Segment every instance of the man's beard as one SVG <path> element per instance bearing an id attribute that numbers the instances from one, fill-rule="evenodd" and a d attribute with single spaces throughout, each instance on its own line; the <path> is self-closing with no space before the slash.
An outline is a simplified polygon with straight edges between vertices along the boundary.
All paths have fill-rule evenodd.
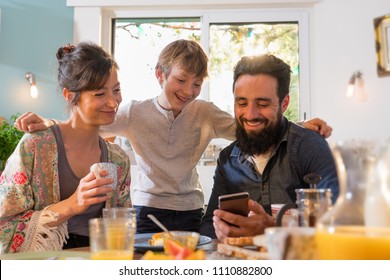
<path id="1" fill-rule="evenodd" d="M 276 144 L 280 137 L 282 116 L 281 112 L 279 112 L 277 122 L 271 126 L 270 126 L 265 123 L 265 127 L 262 131 L 256 132 L 251 132 L 247 133 L 244 128 L 242 124 L 236 119 L 236 133 L 237 145 L 241 150 L 244 153 L 252 156 L 266 153 L 272 146 Z M 239 119 L 243 124 L 244 119 Z"/>

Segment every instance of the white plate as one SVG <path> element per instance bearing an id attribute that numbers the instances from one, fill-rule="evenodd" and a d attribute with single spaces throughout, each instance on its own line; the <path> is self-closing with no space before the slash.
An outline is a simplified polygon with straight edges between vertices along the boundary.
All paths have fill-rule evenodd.
<path id="1" fill-rule="evenodd" d="M 145 233 L 143 234 L 136 234 L 135 236 L 134 245 L 134 249 L 142 253 L 143 253 L 149 250 L 154 251 L 164 251 L 164 250 L 163 246 L 153 246 L 149 245 L 148 240 L 151 239 L 152 235 L 156 233 Z M 209 237 L 201 235 L 198 243 L 197 247 L 210 243 L 211 243 L 212 239 Z"/>

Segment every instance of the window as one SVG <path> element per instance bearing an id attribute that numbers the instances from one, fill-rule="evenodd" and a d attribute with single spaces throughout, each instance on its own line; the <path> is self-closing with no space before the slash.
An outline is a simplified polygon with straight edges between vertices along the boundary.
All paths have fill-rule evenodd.
<path id="1" fill-rule="evenodd" d="M 125 18 L 135 19 L 170 18 L 196 18 L 200 19 L 201 33 L 200 42 L 207 52 L 210 48 L 209 43 L 210 34 L 214 25 L 225 25 L 261 23 L 296 23 L 298 30 L 298 63 L 293 65 L 293 69 L 297 82 L 294 86 L 299 87 L 299 95 L 296 100 L 300 119 L 311 117 L 310 105 L 309 58 L 309 15 L 313 6 L 319 0 L 306 0 L 302 1 L 292 0 L 281 1 L 265 0 L 245 0 L 241 1 L 219 0 L 210 1 L 206 0 L 185 0 L 175 1 L 153 0 L 142 1 L 130 0 L 126 1 L 112 0 L 101 0 L 97 2 L 93 0 L 67 0 L 67 6 L 74 7 L 74 42 L 89 40 L 100 44 L 107 50 L 113 50 L 112 33 L 113 20 Z M 215 100 L 216 96 L 209 92 L 210 86 L 206 83 L 203 87 L 200 98 L 208 100 Z"/>
<path id="2" fill-rule="evenodd" d="M 120 67 L 119 78 L 121 85 L 123 100 L 143 100 L 157 96 L 162 91 L 155 77 L 155 67 L 159 54 L 164 47 L 171 42 L 178 39 L 192 39 L 199 42 L 200 36 L 200 18 L 172 18 L 168 19 L 164 18 L 156 19 L 113 19 L 113 44 L 112 49 L 116 60 Z"/>
<path id="3" fill-rule="evenodd" d="M 213 102 L 219 107 L 233 115 L 234 101 L 232 95 L 232 86 L 233 68 L 235 64 L 242 56 L 269 53 L 276 55 L 290 65 L 293 69 L 291 83 L 291 101 L 288 110 L 284 115 L 292 121 L 297 121 L 299 117 L 299 73 L 298 36 L 298 24 L 295 22 L 288 23 L 270 22 L 267 23 L 238 23 L 210 24 L 210 51 L 209 55 L 210 59 L 210 75 L 209 100 Z"/>
<path id="4" fill-rule="evenodd" d="M 201 17 L 127 18 L 113 18 L 112 35 L 112 50 L 121 68 L 120 77 L 124 100 L 136 99 L 142 100 L 159 95 L 160 89 L 154 75 L 154 68 L 159 54 L 164 46 L 176 39 L 192 39 L 202 43 L 206 51 L 209 50 L 209 82 L 204 84 L 200 98 L 214 102 L 217 106 L 233 115 L 232 81 L 234 64 L 243 56 L 266 53 L 272 53 L 286 61 L 292 67 L 291 102 L 286 116 L 291 120 L 295 121 L 299 119 L 299 68 L 298 35 L 299 25 L 297 21 L 291 22 L 261 21 L 261 17 L 257 21 L 241 22 L 231 22 L 229 17 L 218 22 L 205 21 L 206 16 Z"/>
<path id="5" fill-rule="evenodd" d="M 297 96 L 290 106 L 297 107 L 298 119 L 305 119 L 311 116 L 310 108 L 309 57 L 309 18 L 310 8 L 319 0 L 307 0 L 303 1 L 287 0 L 281 3 L 270 0 L 245 0 L 235 3 L 229 0 L 215 0 L 211 2 L 207 0 L 181 0 L 172 5 L 172 1 L 156 0 L 139 1 L 131 0 L 127 1 L 101 0 L 97 3 L 92 0 L 67 0 L 67 6 L 74 6 L 75 42 L 90 40 L 102 45 L 106 50 L 111 51 L 117 56 L 120 48 L 125 52 L 133 54 L 132 58 L 122 61 L 118 56 L 122 73 L 131 63 L 140 63 L 146 67 L 143 71 L 139 68 L 120 78 L 123 87 L 124 103 L 128 99 L 143 99 L 155 96 L 160 92 L 153 70 L 159 53 L 164 45 L 176 38 L 167 38 L 165 42 L 161 41 L 162 46 L 156 46 L 154 53 L 149 49 L 136 50 L 136 46 L 126 47 L 123 42 L 113 40 L 120 30 L 115 30 L 115 24 L 125 25 L 129 18 L 133 23 L 133 28 L 137 28 L 137 24 L 144 23 L 169 22 L 169 24 L 180 24 L 184 25 L 190 22 L 199 24 L 199 35 L 194 36 L 209 54 L 210 62 L 210 80 L 203 85 L 201 94 L 199 98 L 212 101 L 230 113 L 233 100 L 231 90 L 232 82 L 228 82 L 223 89 L 218 85 L 223 76 L 232 77 L 230 73 L 232 66 L 233 58 L 224 66 L 219 63 L 219 55 L 227 50 L 221 49 L 217 50 L 213 45 L 213 38 L 226 35 L 233 29 L 242 34 L 246 35 L 246 39 L 253 40 L 252 36 L 262 33 L 256 30 L 256 34 L 251 30 L 259 25 L 265 28 L 292 25 L 294 30 L 291 34 L 295 33 L 294 43 L 289 42 L 289 47 L 293 46 L 293 52 L 285 52 L 293 57 L 279 55 L 273 44 L 267 44 L 268 48 L 290 64 L 293 70 L 292 88 L 297 88 Z M 209 153 L 214 160 L 217 156 L 214 147 L 218 153 L 218 149 L 227 142 L 216 139 L 205 153 L 200 163 L 208 166 Z M 149 62 L 139 56 L 148 52 Z M 142 87 L 132 83 L 141 80 Z M 248 42 L 244 40 L 240 43 L 246 46 Z M 296 116 L 292 115 L 289 119 L 294 120 Z M 147 74 L 137 74 L 149 70 Z M 212 59 L 217 59 L 215 64 Z M 161 40 L 166 39 L 162 35 Z M 214 80 L 213 75 L 217 76 Z"/>

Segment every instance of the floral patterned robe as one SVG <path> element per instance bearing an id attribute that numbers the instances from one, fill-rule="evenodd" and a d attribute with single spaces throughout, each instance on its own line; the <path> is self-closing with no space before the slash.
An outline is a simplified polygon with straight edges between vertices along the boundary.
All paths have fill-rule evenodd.
<path id="1" fill-rule="evenodd" d="M 0 239 L 3 253 L 9 253 L 29 251 L 38 251 L 61 250 L 68 235 L 67 221 L 55 227 L 50 227 L 45 224 L 58 220 L 59 215 L 55 212 L 46 210 L 47 207 L 60 201 L 60 193 L 58 171 L 58 152 L 56 140 L 51 130 L 46 130 L 24 135 L 13 153 L 8 160 L 5 168 L 0 177 Z M 108 154 L 108 161 L 115 163 L 118 167 L 118 186 L 106 203 L 106 207 L 131 207 L 130 190 L 130 162 L 128 157 L 119 146 L 107 142 Z"/>

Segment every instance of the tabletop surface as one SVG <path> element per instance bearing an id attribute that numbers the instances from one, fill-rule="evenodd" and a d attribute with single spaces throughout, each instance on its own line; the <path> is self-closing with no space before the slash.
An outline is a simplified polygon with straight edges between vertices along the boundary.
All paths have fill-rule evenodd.
<path id="1" fill-rule="evenodd" d="M 218 240 L 211 240 L 211 242 L 202 245 L 198 245 L 197 250 L 201 249 L 205 251 L 206 255 L 206 260 L 221 260 L 244 259 L 266 259 L 263 254 L 257 250 L 251 250 L 240 247 L 219 243 Z M 67 260 L 90 259 L 90 247 L 78 247 L 80 248 L 75 248 L 58 251 L 32 252 L 26 252 L 10 254 L 0 255 L 0 260 Z M 145 251 L 134 250 L 133 260 L 141 260 L 145 253 Z M 240 250 L 239 252 L 233 253 L 236 249 Z M 241 250 L 247 250 L 245 253 Z"/>

